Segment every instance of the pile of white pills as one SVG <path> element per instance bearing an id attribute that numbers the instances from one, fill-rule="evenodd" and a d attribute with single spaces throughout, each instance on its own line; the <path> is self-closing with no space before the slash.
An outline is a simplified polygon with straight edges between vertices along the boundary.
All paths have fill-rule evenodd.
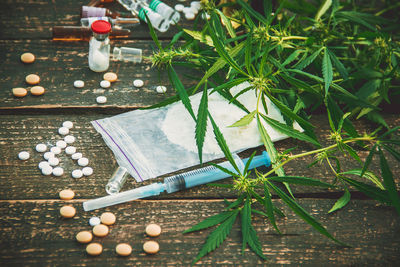
<path id="1" fill-rule="evenodd" d="M 192 1 L 190 4 L 190 6 L 186 7 L 182 4 L 176 4 L 174 8 L 175 8 L 175 10 L 179 12 L 183 12 L 186 19 L 189 20 L 194 20 L 196 16 L 199 12 L 201 8 L 201 6 L 200 1 Z M 208 17 L 207 18 L 208 20 Z"/>

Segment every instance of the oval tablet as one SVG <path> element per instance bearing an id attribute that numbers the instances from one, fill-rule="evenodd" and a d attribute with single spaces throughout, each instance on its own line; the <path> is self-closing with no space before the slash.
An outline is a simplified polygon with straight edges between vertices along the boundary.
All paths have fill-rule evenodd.
<path id="1" fill-rule="evenodd" d="M 55 176 L 62 176 L 64 172 L 63 168 L 59 167 L 57 167 L 53 169 L 52 174 Z"/>
<path id="2" fill-rule="evenodd" d="M 109 232 L 109 230 L 108 226 L 107 226 L 103 224 L 99 224 L 99 225 L 94 226 L 92 230 L 94 235 L 98 237 L 102 237 L 106 236 Z"/>
<path id="3" fill-rule="evenodd" d="M 110 72 L 108 72 L 103 75 L 103 79 L 106 80 L 110 82 L 114 82 L 116 81 L 118 77 L 116 73 Z"/>
<path id="4" fill-rule="evenodd" d="M 24 63 L 33 63 L 35 61 L 35 57 L 34 54 L 27 52 L 28 53 L 23 53 L 20 58 L 22 59 L 20 60 Z"/>
<path id="5" fill-rule="evenodd" d="M 69 133 L 69 129 L 66 127 L 61 127 L 58 129 L 58 133 L 61 135 L 67 135 Z"/>
<path id="6" fill-rule="evenodd" d="M 103 104 L 107 102 L 107 98 L 104 96 L 99 96 L 96 98 L 96 102 L 100 104 Z"/>
<path id="7" fill-rule="evenodd" d="M 89 220 L 89 225 L 91 226 L 95 226 L 101 224 L 100 218 L 95 216 L 93 218 L 92 216 Z"/>
<path id="8" fill-rule="evenodd" d="M 88 242 L 92 241 L 93 237 L 92 233 L 88 231 L 83 231 L 79 232 L 76 236 L 76 240 L 80 243 L 90 243 Z"/>
<path id="9" fill-rule="evenodd" d="M 62 123 L 62 127 L 65 127 L 69 129 L 73 128 L 73 122 L 69 121 L 65 121 Z"/>
<path id="10" fill-rule="evenodd" d="M 45 144 L 37 144 L 35 148 L 37 152 L 45 152 L 47 149 L 47 145 Z"/>
<path id="11" fill-rule="evenodd" d="M 51 152 L 56 155 L 56 154 L 60 154 L 61 152 L 61 148 L 57 146 L 52 147 L 50 148 L 50 152 Z"/>
<path id="12" fill-rule="evenodd" d="M 65 148 L 67 145 L 67 143 L 65 141 L 61 140 L 60 140 L 56 142 L 56 147 L 59 147 L 61 149 Z"/>
<path id="13" fill-rule="evenodd" d="M 18 158 L 21 160 L 25 160 L 29 159 L 30 155 L 29 152 L 25 151 L 21 151 L 18 155 Z"/>
<path id="14" fill-rule="evenodd" d="M 69 200 L 73 199 L 75 195 L 74 191 L 73 191 L 70 189 L 66 189 L 61 191 L 60 190 L 59 195 L 60 199 L 65 200 Z"/>
<path id="15" fill-rule="evenodd" d="M 50 164 L 46 161 L 41 161 L 38 165 L 39 169 L 42 169 L 46 167 L 50 167 Z"/>
<path id="16" fill-rule="evenodd" d="M 133 84 L 134 86 L 139 88 L 143 86 L 144 84 L 143 80 L 139 79 L 137 79 L 133 81 Z"/>
<path id="17" fill-rule="evenodd" d="M 81 170 L 77 169 L 75 170 L 73 170 L 71 174 L 72 177 L 78 179 L 76 178 L 81 178 L 83 176 L 83 172 Z"/>
<path id="18" fill-rule="evenodd" d="M 106 80 L 102 80 L 100 83 L 100 86 L 103 88 L 109 88 L 111 85 L 110 81 Z"/>
<path id="19" fill-rule="evenodd" d="M 157 86 L 156 89 L 157 92 L 160 93 L 165 93 L 167 90 L 168 89 L 164 86 Z"/>
<path id="20" fill-rule="evenodd" d="M 98 243 L 89 243 L 91 244 L 87 245 L 86 250 L 87 254 L 91 255 L 92 256 L 97 256 L 101 254 L 102 252 L 102 245 Z"/>
<path id="21" fill-rule="evenodd" d="M 26 96 L 28 91 L 26 90 L 28 89 L 23 88 L 19 88 L 19 87 L 17 88 L 13 88 L 12 91 L 13 95 L 17 97 L 22 97 Z"/>
<path id="22" fill-rule="evenodd" d="M 90 167 L 85 167 L 82 169 L 83 175 L 88 176 L 92 175 L 93 173 L 93 169 Z"/>
<path id="23" fill-rule="evenodd" d="M 54 157 L 53 158 L 49 158 L 48 161 L 49 165 L 54 167 L 55 165 L 56 167 L 59 163 L 60 162 L 58 158 Z"/>
<path id="24" fill-rule="evenodd" d="M 53 170 L 53 168 L 49 165 L 47 166 L 43 166 L 41 170 L 42 174 L 47 176 L 48 175 L 52 174 Z"/>
<path id="25" fill-rule="evenodd" d="M 115 249 L 117 254 L 121 256 L 128 256 L 130 255 L 132 251 L 132 247 L 129 244 L 125 243 L 120 243 L 122 244 L 118 244 Z"/>
<path id="26" fill-rule="evenodd" d="M 155 237 L 160 235 L 161 233 L 161 227 L 159 225 L 155 224 L 149 224 L 146 228 L 145 230 L 146 234 L 152 237 Z"/>
<path id="27" fill-rule="evenodd" d="M 116 221 L 116 217 L 113 213 L 109 212 L 104 212 L 100 217 L 101 222 L 106 225 L 111 225 L 115 223 Z"/>
<path id="28" fill-rule="evenodd" d="M 79 88 L 83 88 L 84 86 L 84 81 L 80 80 L 76 80 L 75 82 L 74 80 L 74 87 Z"/>
<path id="29" fill-rule="evenodd" d="M 89 161 L 87 158 L 83 157 L 81 158 L 79 158 L 78 161 L 78 165 L 84 167 L 88 165 Z"/>
<path id="30" fill-rule="evenodd" d="M 69 146 L 65 148 L 65 153 L 69 155 L 75 154 L 76 152 L 76 148 L 73 146 Z"/>
<path id="31" fill-rule="evenodd" d="M 65 218 L 70 218 L 74 217 L 76 213 L 76 209 L 74 207 L 70 206 L 63 206 L 60 210 L 60 215 Z"/>
<path id="32" fill-rule="evenodd" d="M 71 135 L 68 135 L 64 137 L 64 141 L 68 144 L 70 144 L 74 142 L 75 142 L 75 137 Z"/>
<path id="33" fill-rule="evenodd" d="M 37 96 L 42 95 L 46 92 L 45 91 L 44 87 L 40 86 L 35 86 L 30 89 L 31 94 Z"/>
<path id="34" fill-rule="evenodd" d="M 38 75 L 34 74 L 30 74 L 26 76 L 25 81 L 29 84 L 34 85 L 39 83 L 40 81 L 40 77 Z"/>
<path id="35" fill-rule="evenodd" d="M 49 160 L 51 158 L 55 157 L 55 154 L 52 152 L 45 152 L 43 155 L 44 159 Z"/>
<path id="36" fill-rule="evenodd" d="M 148 241 L 143 244 L 143 251 L 144 249 L 145 253 L 150 254 L 154 254 L 158 252 L 159 250 L 159 244 L 157 242 L 153 241 Z"/>
<path id="37" fill-rule="evenodd" d="M 78 160 L 83 157 L 82 153 L 78 153 L 80 152 L 76 153 L 75 153 L 71 155 L 71 158 L 74 160 Z"/>

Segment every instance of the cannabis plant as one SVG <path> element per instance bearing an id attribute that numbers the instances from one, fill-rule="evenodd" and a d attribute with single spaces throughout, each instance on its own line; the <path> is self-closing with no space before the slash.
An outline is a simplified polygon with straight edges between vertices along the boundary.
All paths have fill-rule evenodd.
<path id="1" fill-rule="evenodd" d="M 298 215 L 323 235 L 341 245 L 348 246 L 331 235 L 322 225 L 298 204 L 293 196 L 290 185 L 296 184 L 342 190 L 344 195 L 338 199 L 329 212 L 337 211 L 350 201 L 350 188 L 354 188 L 375 200 L 394 207 L 400 216 L 400 199 L 387 159 L 388 154 L 400 161 L 398 133 L 399 127 L 390 129 L 381 113 L 382 106 L 399 96 L 399 72 L 400 48 L 397 17 L 399 5 L 398 1 L 358 1 L 320 0 L 264 1 L 256 10 L 252 8 L 251 3 L 239 0 L 218 5 L 212 0 L 202 0 L 202 9 L 193 29 L 181 29 L 166 47 L 162 47 L 150 23 L 151 34 L 158 48 L 151 58 L 153 65 L 167 71 L 178 96 L 157 105 L 163 105 L 179 99 L 196 122 L 195 135 L 200 162 L 208 120 L 210 121 L 217 141 L 225 156 L 238 172 L 234 173 L 214 165 L 233 176 L 231 184 L 216 185 L 230 188 L 238 193 L 235 202 L 227 202 L 224 211 L 203 221 L 184 232 L 188 233 L 211 227 L 217 227 L 208 237 L 193 263 L 218 247 L 226 238 L 236 220 L 240 217 L 243 249 L 248 245 L 259 257 L 265 259 L 257 234 L 252 225 L 252 214 L 265 216 L 277 232 L 281 233 L 277 224 L 276 216 L 284 216 L 271 199 L 272 194 L 276 195 Z M 208 110 L 208 96 L 212 93 L 217 93 L 248 113 L 231 127 L 242 127 L 256 120 L 261 138 L 272 162 L 270 170 L 264 173 L 255 170 L 255 178 L 250 176 L 248 169 L 252 156 L 242 172 L 238 169 L 223 135 Z M 308 177 L 287 176 L 283 167 L 289 162 L 310 155 L 315 156 L 315 163 L 325 163 L 332 170 L 333 184 Z M 265 128 L 265 123 L 290 137 L 312 144 L 314 149 L 300 154 L 278 153 Z M 316 110 L 326 112 L 331 130 L 331 145 L 322 148 L 309 119 Z M 191 77 L 198 83 L 193 87 L 185 88 L 175 70 L 177 66 L 184 66 L 201 73 L 201 77 Z M 353 120 L 365 118 L 379 125 L 378 130 L 368 134 L 359 134 L 353 124 Z M 250 111 L 238 101 L 238 96 L 251 90 L 257 95 L 257 105 Z M 266 99 L 272 102 L 281 112 L 284 118 L 284 124 L 269 117 Z M 351 170 L 342 170 L 338 154 L 348 154 L 359 167 Z M 203 95 L 197 112 L 193 111 L 189 96 L 199 91 Z M 373 157 L 379 158 L 381 175 L 375 174 L 369 167 Z M 251 85 L 235 95 L 231 95 L 231 87 L 247 82 Z M 365 161 L 361 160 L 354 146 L 370 152 Z M 292 127 L 295 121 L 305 130 L 301 132 Z M 355 174 L 360 179 L 352 179 Z"/>

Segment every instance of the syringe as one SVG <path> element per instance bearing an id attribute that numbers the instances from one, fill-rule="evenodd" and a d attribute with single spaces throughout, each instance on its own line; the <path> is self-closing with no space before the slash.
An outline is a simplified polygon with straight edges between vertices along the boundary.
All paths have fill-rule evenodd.
<path id="1" fill-rule="evenodd" d="M 165 178 L 163 182 L 155 183 L 123 192 L 87 201 L 82 204 L 85 211 L 88 211 L 127 202 L 132 200 L 144 198 L 158 195 L 162 192 L 166 191 L 170 193 L 193 187 L 199 185 L 217 181 L 231 176 L 227 173 L 214 166 L 208 166 L 203 168 L 172 176 Z M 262 155 L 254 156 L 248 168 L 251 169 L 264 165 L 268 167 L 271 164 L 269 156 L 265 150 Z M 236 155 L 234 155 L 235 162 L 241 172 L 243 172 L 246 163 L 248 162 L 249 158 L 244 159 L 243 161 Z M 233 173 L 238 173 L 229 161 L 217 164 Z"/>

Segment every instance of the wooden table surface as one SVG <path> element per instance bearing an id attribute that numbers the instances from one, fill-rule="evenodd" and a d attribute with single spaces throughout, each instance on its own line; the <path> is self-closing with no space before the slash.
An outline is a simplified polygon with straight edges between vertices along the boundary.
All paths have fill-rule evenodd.
<path id="1" fill-rule="evenodd" d="M 88 1 L 5 0 L 0 11 L 0 192 L 0 266 L 80 266 L 84 265 L 97 266 L 144 266 L 189 265 L 200 249 L 211 229 L 184 235 L 183 231 L 199 221 L 224 209 L 223 199 L 235 199 L 235 192 L 204 186 L 160 197 L 132 202 L 90 212 L 83 212 L 82 202 L 105 195 L 104 186 L 117 165 L 113 154 L 90 124 L 91 120 L 103 118 L 157 103 L 174 94 L 165 73 L 152 68 L 150 62 L 146 60 L 140 64 L 111 62 L 109 70 L 118 73 L 118 81 L 109 89 L 98 89 L 103 74 L 91 72 L 87 64 L 88 42 L 55 42 L 51 40 L 51 27 L 58 25 L 79 25 L 79 8 Z M 394 209 L 365 198 L 361 193 L 352 191 L 352 201 L 343 210 L 330 214 L 326 213 L 342 193 L 332 190 L 299 187 L 292 187 L 300 204 L 321 222 L 337 238 L 354 246 L 350 248 L 343 248 L 323 237 L 295 215 L 276 196 L 273 200 L 288 216 L 277 220 L 283 235 L 279 236 L 263 217 L 254 217 L 255 228 L 259 235 L 267 261 L 263 261 L 248 249 L 242 255 L 240 225 L 236 222 L 227 240 L 217 249 L 199 261 L 197 265 L 238 265 L 245 266 L 268 265 L 357 265 L 383 265 L 394 266 L 400 258 L 400 221 Z M 89 158 L 94 175 L 74 180 L 69 172 L 78 166 L 63 153 L 60 157 L 66 172 L 60 177 L 42 175 L 37 167 L 42 155 L 34 151 L 35 144 L 42 143 L 53 144 L 62 137 L 56 133 L 62 122 L 68 120 L 75 122 L 71 132 L 77 139 L 75 147 Z M 88 219 L 107 210 L 116 214 L 118 220 L 107 237 L 94 239 L 103 245 L 104 251 L 99 257 L 86 256 L 85 247 L 74 240 L 77 231 L 90 230 Z M 151 40 L 146 25 L 139 25 L 128 40 L 112 40 L 112 46 L 126 46 L 142 48 L 144 55 L 149 55 L 155 46 Z M 314 159 L 306 158 L 289 164 L 286 170 L 289 175 L 304 175 L 330 181 L 333 177 L 325 166 L 309 169 L 305 167 Z M 37 97 L 29 95 L 21 99 L 12 96 L 11 87 L 26 87 L 24 77 L 32 72 L 42 77 L 40 84 L 46 88 L 45 95 Z M 153 221 L 163 228 L 161 236 L 154 238 L 161 246 L 159 254 L 148 256 L 142 250 L 142 243 L 151 239 L 144 234 L 145 226 Z M 329 126 L 324 115 L 314 115 L 312 120 L 321 143 L 327 144 Z M 280 151 L 293 147 L 299 152 L 311 149 L 309 145 L 289 139 L 276 143 Z M 119 242 L 131 243 L 133 250 L 131 256 L 124 258 L 115 256 L 114 247 Z M 72 205 L 78 210 L 74 219 L 62 219 L 59 215 L 59 208 L 66 204 Z M 59 200 L 58 191 L 71 187 L 76 193 L 76 199 L 69 201 Z M 19 59 L 21 54 L 28 51 L 36 54 L 36 63 L 24 65 Z M 364 121 L 359 121 L 355 123 L 360 132 L 371 130 L 375 127 Z M 386 118 L 390 125 L 400 125 L 399 115 L 386 114 Z M 23 150 L 31 151 L 31 158 L 26 161 L 19 160 L 16 155 Z M 173 28 L 159 36 L 161 40 L 168 41 L 178 29 Z M 142 89 L 132 88 L 132 81 L 139 77 L 146 83 Z M 169 89 L 165 95 L 156 93 L 154 87 L 160 84 L 166 85 Z M 391 159 L 392 171 L 399 182 L 400 167 Z M 108 97 L 108 104 L 100 105 L 94 100 L 100 94 Z M 73 88 L 73 81 L 79 79 L 86 81 L 83 89 Z M 142 186 L 130 179 L 123 189 Z M 194 83 L 182 77 L 186 86 Z M 243 157 L 248 156 L 253 150 L 242 152 Z M 183 19 L 181 25 L 188 26 L 189 22 Z M 345 162 L 344 170 L 353 167 Z M 112 3 L 111 8 L 121 8 Z M 176 1 L 165 1 L 174 5 Z M 162 177 L 152 181 L 160 181 Z"/>

